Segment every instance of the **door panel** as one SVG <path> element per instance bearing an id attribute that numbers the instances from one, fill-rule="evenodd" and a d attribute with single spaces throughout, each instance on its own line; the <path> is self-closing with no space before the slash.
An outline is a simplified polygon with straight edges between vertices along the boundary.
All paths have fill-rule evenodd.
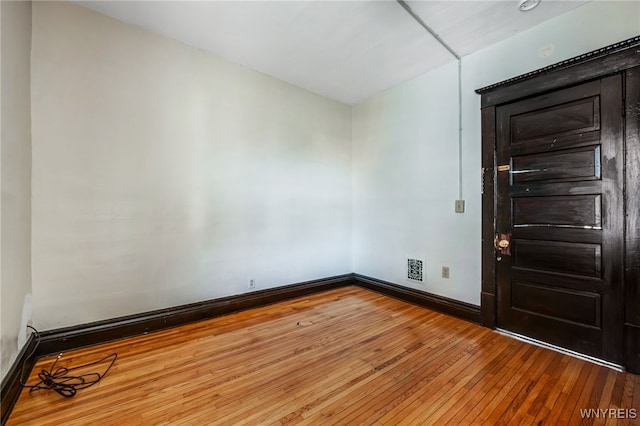
<path id="1" fill-rule="evenodd" d="M 555 272 L 601 278 L 601 244 L 574 243 L 519 239 L 513 239 L 512 244 L 512 263 L 514 268 L 529 269 L 547 272 Z"/>
<path id="2" fill-rule="evenodd" d="M 511 199 L 513 215 L 512 222 L 514 227 L 536 226 L 585 228 L 600 228 L 602 224 L 601 217 L 601 194 L 588 194 L 587 195 L 532 197 L 515 197 Z"/>
<path id="3" fill-rule="evenodd" d="M 513 307 L 524 312 L 540 315 L 544 315 L 559 320 L 563 320 L 596 327 L 600 327 L 601 323 L 600 314 L 600 307 L 601 303 L 599 295 L 591 292 L 573 290 L 569 290 L 522 282 L 514 280 L 513 287 Z M 566 309 L 567 304 L 572 306 L 571 310 Z"/>
<path id="4" fill-rule="evenodd" d="M 497 172 L 496 185 L 496 233 L 512 236 L 509 249 L 497 256 L 497 323 L 498 327 L 616 363 L 622 363 L 623 300 L 622 295 L 623 212 L 622 195 L 623 148 L 622 131 L 622 80 L 620 74 L 502 106 L 496 109 Z"/>
<path id="5" fill-rule="evenodd" d="M 512 136 L 511 143 L 524 143 L 529 139 L 552 135 L 558 136 L 563 134 L 583 132 L 591 131 L 599 129 L 599 98 L 595 96 L 590 98 L 568 103 L 537 111 L 511 116 L 511 124 Z"/>
<path id="6" fill-rule="evenodd" d="M 596 131 L 567 135 L 562 136 L 558 135 L 552 138 L 546 137 L 527 141 L 527 143 L 516 144 L 512 144 L 511 149 L 512 155 L 516 156 L 530 154 L 553 152 L 571 148 L 577 148 L 595 144 L 599 144 L 601 137 L 600 130 Z"/>
<path id="7" fill-rule="evenodd" d="M 581 179 L 600 179 L 600 149 L 599 145 L 593 145 L 587 147 L 571 150 L 532 154 L 513 157 L 513 162 L 514 170 L 522 171 L 512 177 L 515 184 L 528 182 L 559 181 Z"/>

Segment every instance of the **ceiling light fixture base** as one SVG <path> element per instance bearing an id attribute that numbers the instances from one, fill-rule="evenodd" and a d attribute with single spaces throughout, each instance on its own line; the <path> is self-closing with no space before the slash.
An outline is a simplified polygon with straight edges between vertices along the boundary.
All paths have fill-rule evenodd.
<path id="1" fill-rule="evenodd" d="M 519 3 L 519 10 L 524 12 L 532 10 L 540 4 L 541 0 L 520 0 Z"/>

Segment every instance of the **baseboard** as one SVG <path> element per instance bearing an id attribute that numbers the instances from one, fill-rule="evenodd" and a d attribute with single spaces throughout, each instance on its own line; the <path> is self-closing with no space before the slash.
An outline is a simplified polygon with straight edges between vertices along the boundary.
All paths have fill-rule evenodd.
<path id="1" fill-rule="evenodd" d="M 2 383 L 2 426 L 5 423 L 20 393 L 19 374 L 24 363 L 24 375 L 28 374 L 39 357 L 95 345 L 162 330 L 262 306 L 351 285 L 355 285 L 429 309 L 458 317 L 476 323 L 480 323 L 480 308 L 474 305 L 404 287 L 381 280 L 351 273 L 348 274 L 315 280 L 180 306 L 105 320 L 91 323 L 41 332 L 39 342 L 32 336 L 19 355 L 16 361 Z"/>
<path id="2" fill-rule="evenodd" d="M 328 278 L 315 280 L 237 295 L 132 315 L 43 332 L 36 353 L 38 357 L 71 350 L 144 334 L 233 313 L 303 296 L 342 287 L 353 284 L 353 274 L 347 274 Z"/>
<path id="3" fill-rule="evenodd" d="M 481 319 L 480 310 L 479 306 L 452 299 L 402 286 L 381 280 L 364 276 L 358 274 L 354 274 L 355 284 L 360 286 L 413 304 L 479 324 Z"/>
<path id="4" fill-rule="evenodd" d="M 40 340 L 35 353 L 36 358 L 44 356 L 161 330 L 237 312 L 350 285 L 357 285 L 414 304 L 480 324 L 480 310 L 478 306 L 401 286 L 381 280 L 357 274 L 346 274 L 258 291 L 137 314 L 47 331 L 40 333 Z"/>
<path id="5" fill-rule="evenodd" d="M 2 382 L 1 394 L 1 420 L 0 425 L 4 425 L 20 394 L 21 388 L 19 381 L 19 375 L 23 365 L 25 377 L 30 373 L 36 361 L 39 357 L 144 334 L 245 310 L 342 287 L 353 284 L 353 273 L 315 280 L 201 302 L 79 325 L 41 332 L 39 342 L 32 335 Z"/>
<path id="6" fill-rule="evenodd" d="M 21 371 L 26 377 L 32 369 L 36 360 L 35 351 L 37 342 L 33 334 L 31 334 L 1 383 L 0 392 L 1 397 L 0 410 L 0 424 L 4 425 L 8 418 L 17 400 L 21 390 L 20 379 Z"/>
<path id="7" fill-rule="evenodd" d="M 262 306 L 307 295 L 351 285 L 357 285 L 411 303 L 480 324 L 480 311 L 478 306 L 401 286 L 377 279 L 355 274 L 346 274 L 328 278 L 315 280 L 227 297 L 137 314 L 47 331 L 40 333 L 40 340 L 35 354 L 36 358 L 47 355 L 58 353 L 161 330 Z"/>

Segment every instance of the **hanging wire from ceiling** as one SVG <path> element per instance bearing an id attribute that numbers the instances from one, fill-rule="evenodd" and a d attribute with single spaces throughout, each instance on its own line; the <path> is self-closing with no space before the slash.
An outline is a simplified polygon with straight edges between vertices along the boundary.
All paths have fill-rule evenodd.
<path id="1" fill-rule="evenodd" d="M 405 1 L 401 0 L 396 0 L 418 23 L 446 49 L 459 61 L 462 57 L 456 52 L 432 29 L 417 15 Z"/>
<path id="2" fill-rule="evenodd" d="M 462 57 L 452 48 L 431 28 L 423 21 L 421 17 L 417 15 L 405 1 L 401 0 L 396 0 L 399 5 L 403 7 L 408 14 L 417 22 L 454 57 L 456 58 L 458 65 L 458 199 L 463 200 L 462 191 L 462 133 L 463 132 L 462 123 Z"/>

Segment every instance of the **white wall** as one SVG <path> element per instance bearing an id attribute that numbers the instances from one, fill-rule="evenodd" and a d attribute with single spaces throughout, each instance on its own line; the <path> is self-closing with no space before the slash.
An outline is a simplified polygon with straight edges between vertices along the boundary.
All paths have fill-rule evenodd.
<path id="1" fill-rule="evenodd" d="M 33 163 L 32 263 L 35 326 L 48 329 L 245 292 L 249 277 L 256 277 L 258 289 L 353 271 L 476 304 L 480 293 L 480 111 L 475 89 L 632 36 L 640 32 L 640 3 L 594 2 L 464 59 L 463 197 L 467 202 L 465 214 L 453 213 L 458 174 L 456 67 L 455 62 L 379 95 L 352 109 L 185 46 L 68 3 L 38 2 L 34 4 L 32 77 Z M 406 281 L 406 258 L 415 257 L 426 260 L 426 285 L 417 285 Z M 555 54 L 540 59 L 539 48 L 554 42 Z M 451 267 L 451 279 L 439 278 L 442 265 Z"/>
<path id="2" fill-rule="evenodd" d="M 454 213 L 454 201 L 458 195 L 457 66 L 455 62 L 378 95 L 353 108 L 353 233 L 353 259 L 355 272 L 474 304 L 480 304 L 481 272 L 481 208 L 480 185 L 481 149 L 480 98 L 474 90 L 640 34 L 640 2 L 592 2 L 483 50 L 463 58 L 463 94 L 462 193 L 466 203 L 466 213 Z M 406 279 L 406 263 L 408 256 L 425 260 L 426 283 L 417 284 Z M 539 56 L 540 49 L 551 44 L 555 46 L 554 54 L 545 58 Z M 441 278 L 441 266 L 450 266 L 450 279 Z"/>
<path id="3" fill-rule="evenodd" d="M 31 189 L 30 68 L 31 36 L 31 2 L 1 2 L 0 3 L 0 84 L 1 95 L 0 110 L 0 180 L 1 184 L 0 209 L 0 243 L 1 311 L 0 315 L 1 343 L 0 375 L 3 379 L 26 339 L 26 326 L 31 317 L 30 295 L 31 291 Z"/>
<path id="4" fill-rule="evenodd" d="M 36 2 L 33 7 L 32 108 L 33 132 L 33 283 L 34 325 L 43 330 L 246 292 L 249 277 L 255 277 L 258 289 L 351 272 L 351 108 L 164 38 L 69 3 Z"/>

